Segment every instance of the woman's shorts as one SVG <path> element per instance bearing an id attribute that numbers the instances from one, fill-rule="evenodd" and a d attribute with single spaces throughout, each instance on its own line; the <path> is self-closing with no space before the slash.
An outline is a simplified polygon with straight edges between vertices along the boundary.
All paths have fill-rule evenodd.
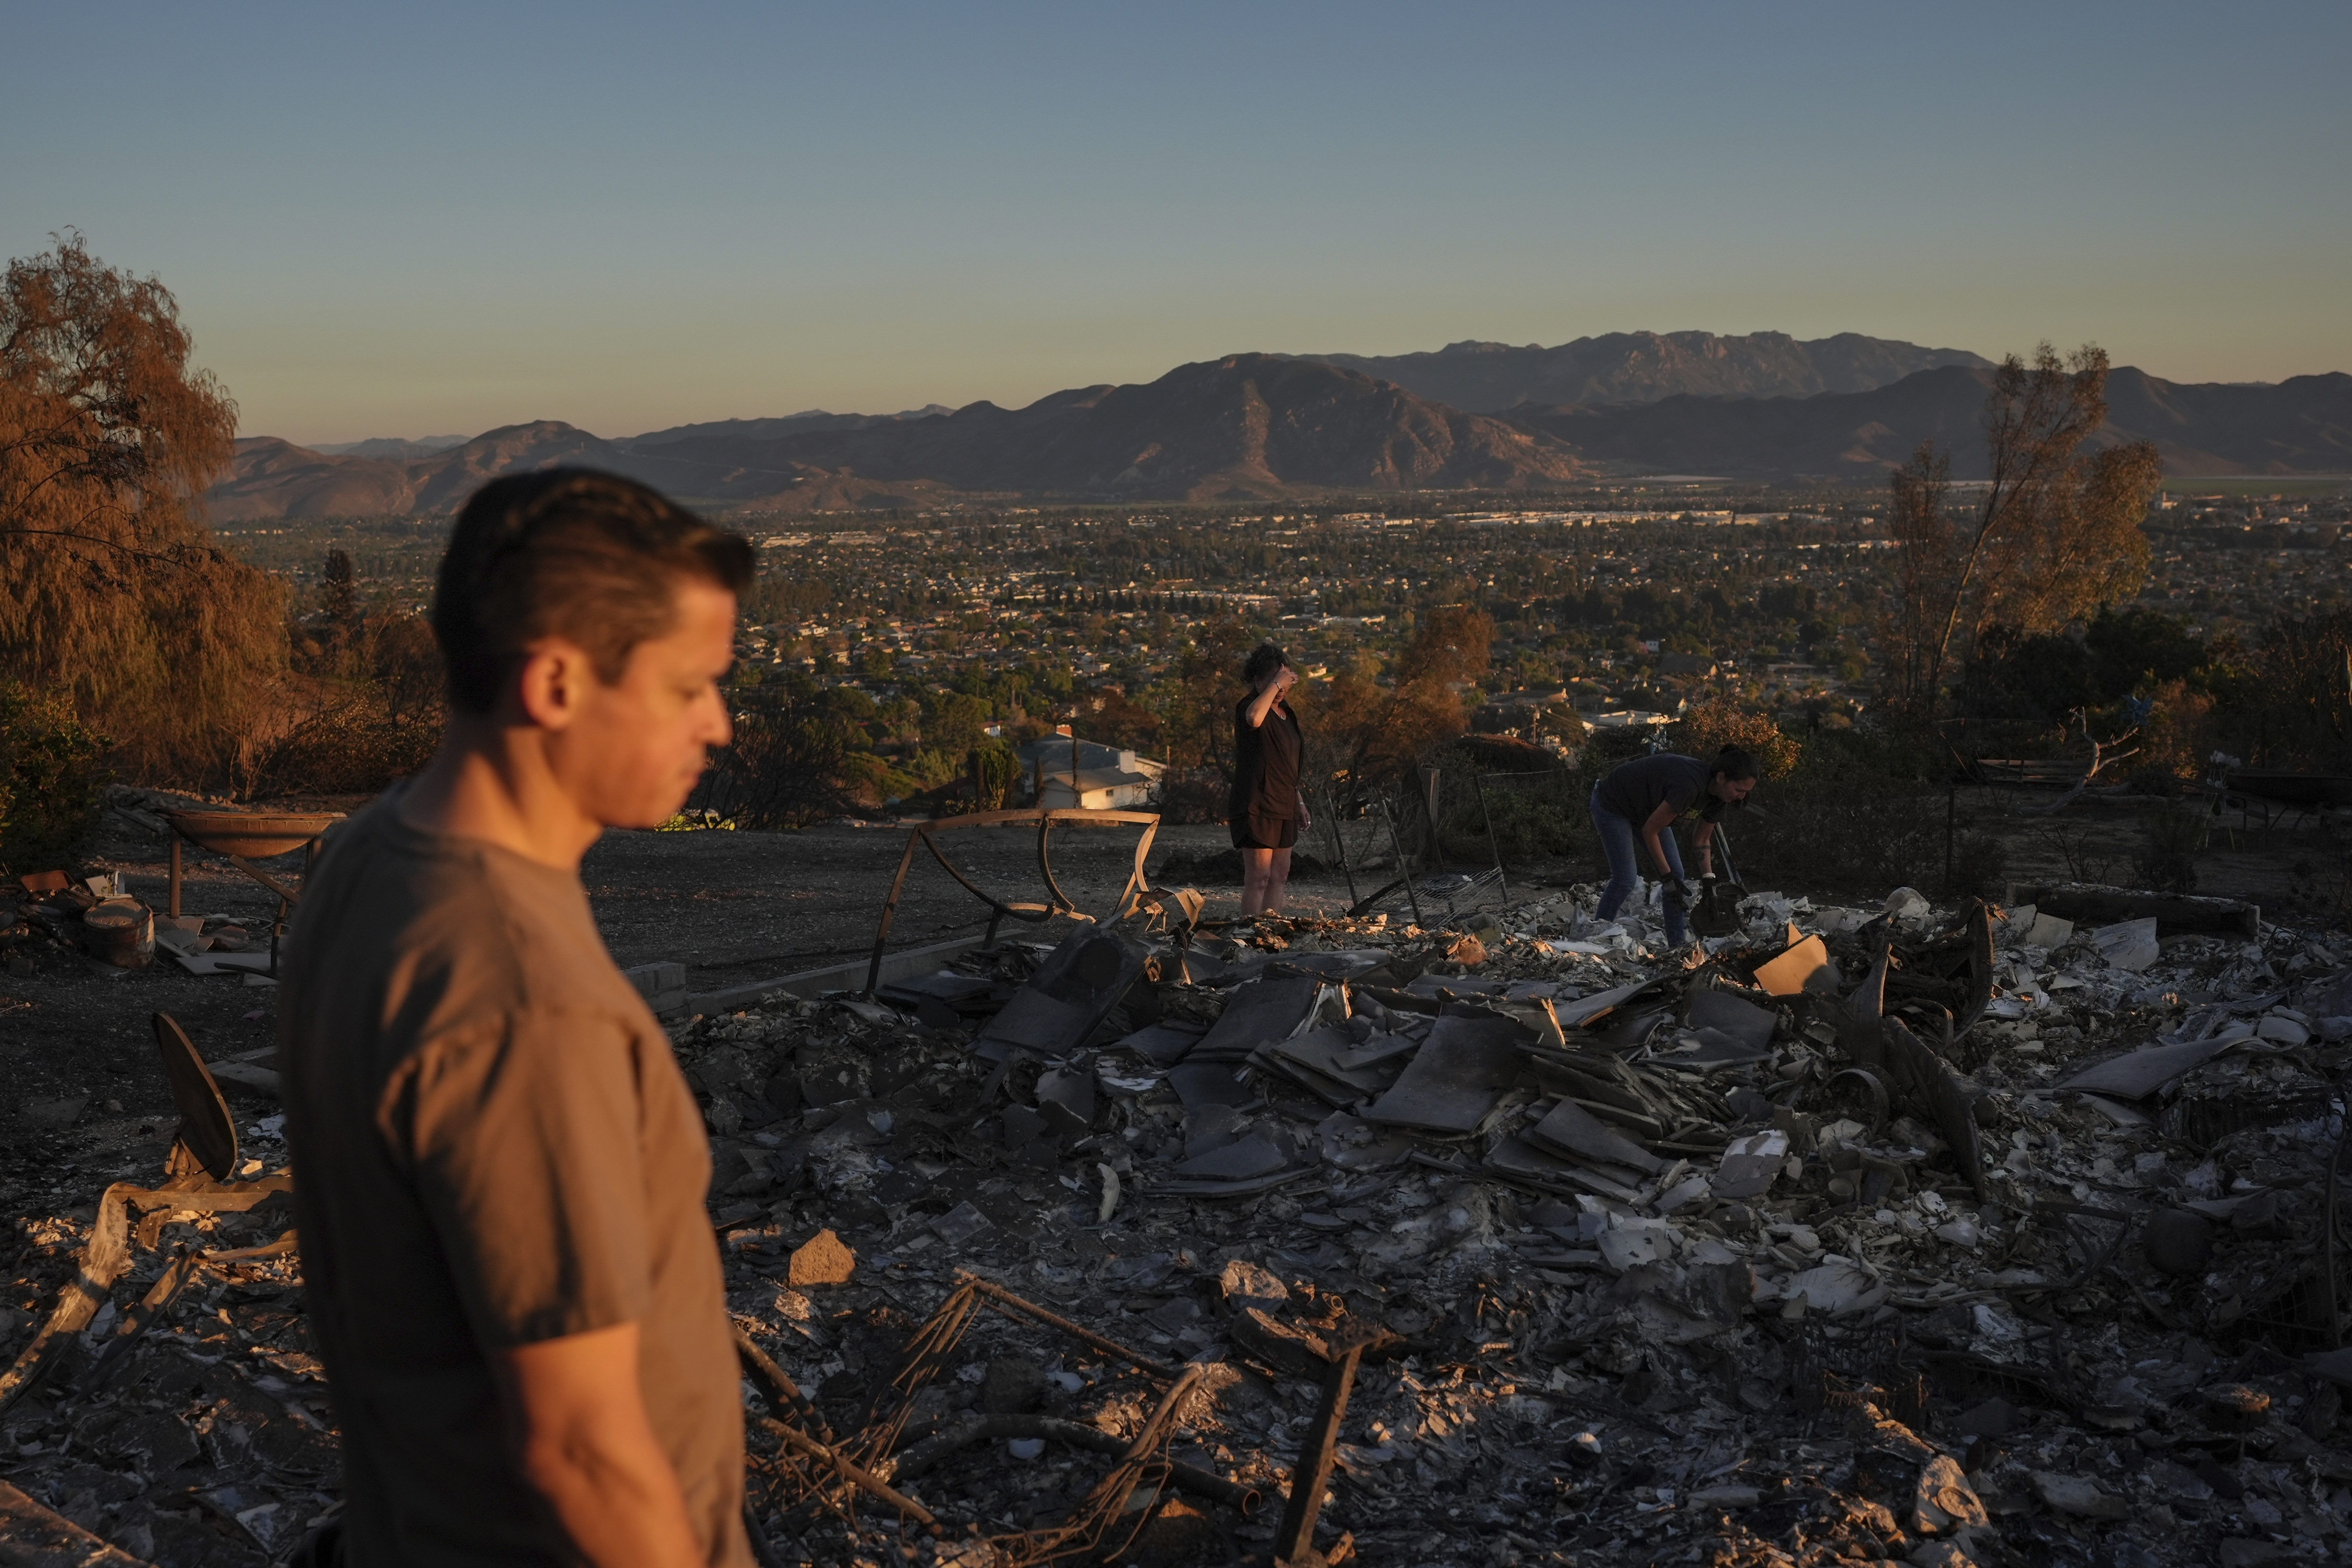
<path id="1" fill-rule="evenodd" d="M 1233 845 L 1238 849 L 1288 849 L 1296 845 L 1297 837 L 1297 822 L 1296 817 L 1277 820 L 1261 817 L 1237 817 L 1231 822 Z"/>

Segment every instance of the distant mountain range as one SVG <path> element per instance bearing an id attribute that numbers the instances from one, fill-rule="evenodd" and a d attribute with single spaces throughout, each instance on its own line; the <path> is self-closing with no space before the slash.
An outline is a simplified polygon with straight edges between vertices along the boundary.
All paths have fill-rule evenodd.
<path id="1" fill-rule="evenodd" d="M 637 449 L 688 439 L 715 438 L 765 440 L 807 432 L 856 429 L 877 424 L 919 419 L 955 413 L 949 405 L 935 404 L 921 408 L 890 415 L 835 414 L 822 410 L 809 410 L 791 416 L 763 418 L 738 419 L 683 425 L 624 439 L 620 444 Z"/>
<path id="2" fill-rule="evenodd" d="M 258 437 L 239 441 L 231 472 L 206 494 L 214 515 L 226 522 L 289 517 L 448 514 L 488 477 L 575 463 L 623 472 L 714 510 L 754 512 L 932 505 L 961 497 L 1213 501 L 1312 494 L 1459 489 L 1538 490 L 1623 475 L 1685 473 L 1761 479 L 1880 477 L 1927 438 L 1948 447 L 1958 478 L 1981 473 L 1980 412 L 1991 366 L 1977 355 L 1848 335 L 1805 342 L 1780 335 L 1640 334 L 1580 340 L 1553 350 L 1470 344 L 1390 360 L 1246 354 L 1181 366 L 1150 384 L 1069 389 L 1015 410 L 986 402 L 871 416 L 824 413 L 692 424 L 609 441 L 555 420 L 504 426 L 467 440 L 373 440 L 330 451 Z M 2173 474 L 2352 472 L 2352 374 L 2302 376 L 2274 384 L 2174 384 L 2126 366 L 2112 373 L 2105 441 L 2152 439 Z M 1471 411 L 1426 392 L 1448 378 L 1465 400 L 1507 408 L 1507 416 Z M 1794 386 L 1768 396 L 1726 391 L 1735 385 Z M 1528 395 L 1545 385 L 1571 386 L 1576 397 Z"/>
<path id="3" fill-rule="evenodd" d="M 485 478 L 573 462 L 623 472 L 704 504 L 744 510 L 929 504 L 948 493 L 1207 500 L 1277 497 L 1300 490 L 1546 488 L 1589 476 L 1550 435 L 1427 402 L 1391 384 L 1336 366 L 1265 355 L 1240 355 L 1177 368 L 1151 384 L 1072 389 L 1011 411 L 984 401 L 948 414 L 843 421 L 772 435 L 730 434 L 727 424 L 608 442 L 558 421 L 504 427 L 443 452 L 401 460 L 331 456 L 265 437 L 239 441 L 232 473 L 207 493 L 214 515 L 228 521 L 291 516 L 438 513 L 455 510 Z"/>
<path id="4" fill-rule="evenodd" d="M 1554 347 L 1463 341 L 1433 353 L 1372 357 L 1341 354 L 1299 356 L 1357 370 L 1396 384 L 1422 397 L 1474 412 L 1500 413 L 1526 405 L 1611 405 L 1651 403 L 1669 396 L 1789 397 L 1866 391 L 1894 383 L 1920 371 L 1954 365 L 1990 370 L 1993 363 L 1965 350 L 1931 348 L 1852 333 L 1805 342 L 1777 331 L 1723 336 L 1704 331 L 1615 333 L 1582 338 Z"/>
<path id="5" fill-rule="evenodd" d="M 469 438 L 462 434 L 443 436 L 428 436 L 413 440 L 393 437 L 378 437 L 346 443 L 320 444 L 311 449 L 329 455 L 395 459 L 424 457 L 464 444 Z"/>
<path id="6" fill-rule="evenodd" d="M 1924 371 L 1871 391 L 1797 397 L 1726 399 L 1681 395 L 1632 406 L 1518 406 L 1510 417 L 1520 426 L 1558 437 L 1586 464 L 1619 472 L 1693 473 L 1757 478 L 1856 477 L 1874 479 L 1930 438 L 1949 450 L 1957 478 L 1984 478 L 1987 461 L 1980 416 L 1991 377 L 1990 370 L 1948 367 Z M 2172 474 L 2352 473 L 2352 374 L 2298 376 L 2275 384 L 2176 384 L 2126 365 L 2110 373 L 2108 417 L 2095 442 L 2152 441 Z"/>

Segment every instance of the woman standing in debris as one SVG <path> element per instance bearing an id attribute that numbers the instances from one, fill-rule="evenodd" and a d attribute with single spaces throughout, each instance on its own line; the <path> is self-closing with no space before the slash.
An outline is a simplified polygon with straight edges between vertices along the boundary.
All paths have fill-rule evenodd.
<path id="1" fill-rule="evenodd" d="M 1310 819 L 1299 784 L 1303 734 L 1284 696 L 1297 679 L 1281 648 L 1267 641 L 1250 652 L 1242 673 L 1252 693 L 1235 705 L 1235 769 L 1228 811 L 1233 840 L 1242 858 L 1244 880 L 1241 918 L 1279 912 L 1286 889 L 1292 847 Z"/>
<path id="2" fill-rule="evenodd" d="M 1727 745 L 1711 763 L 1676 753 L 1661 753 L 1622 763 L 1597 782 L 1588 806 L 1608 861 L 1611 875 L 1596 912 L 1599 920 L 1612 920 L 1638 883 L 1637 836 L 1665 883 L 1664 915 L 1667 941 L 1677 947 L 1687 939 L 1686 913 L 1691 895 L 1672 827 L 1675 820 L 1696 810 L 1700 819 L 1695 840 L 1702 877 L 1712 878 L 1712 840 L 1724 807 L 1744 803 L 1755 785 L 1759 768 L 1752 753 Z"/>

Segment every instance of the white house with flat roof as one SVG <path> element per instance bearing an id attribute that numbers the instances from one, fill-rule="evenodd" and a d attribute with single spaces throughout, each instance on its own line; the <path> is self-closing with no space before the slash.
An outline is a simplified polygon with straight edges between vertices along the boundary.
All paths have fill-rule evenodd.
<path id="1" fill-rule="evenodd" d="M 1140 757 L 1137 752 L 1071 737 L 1066 725 L 1055 733 L 1024 743 L 1015 751 L 1022 767 L 1021 796 L 1029 803 L 1048 809 L 1123 810 L 1144 808 L 1165 773 L 1165 764 Z"/>

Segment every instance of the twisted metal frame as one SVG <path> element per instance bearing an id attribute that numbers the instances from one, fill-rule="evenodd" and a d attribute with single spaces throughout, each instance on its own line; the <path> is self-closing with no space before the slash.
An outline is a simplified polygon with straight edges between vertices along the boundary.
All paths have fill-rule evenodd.
<path id="1" fill-rule="evenodd" d="M 1158 813 L 1032 808 L 982 812 L 912 824 L 902 857 L 879 918 L 865 992 L 870 996 L 877 987 L 888 934 L 919 846 L 929 851 L 955 881 L 992 909 L 986 940 L 992 944 L 1002 921 L 1007 918 L 1039 925 L 1057 915 L 1095 923 L 1098 918 L 1081 910 L 1059 885 L 1051 864 L 1050 839 L 1055 826 L 1139 826 L 1144 829 L 1138 841 L 1129 875 L 1111 912 L 1098 921 L 1105 925 L 1116 923 L 1144 909 L 1151 893 L 1144 871 L 1145 861 L 1161 819 Z M 1034 823 L 1037 828 L 1037 860 L 1048 896 L 1048 902 L 1012 902 L 1001 900 L 978 886 L 950 860 L 935 839 L 939 833 L 970 828 L 1007 826 Z"/>
<path id="2" fill-rule="evenodd" d="M 893 1402 L 855 1436 L 828 1446 L 831 1465 L 789 1452 L 791 1447 L 816 1447 L 806 1439 L 780 1450 L 764 1466 L 779 1511 L 811 1504 L 855 1529 L 857 1488 L 848 1471 L 888 1481 L 894 1452 L 923 1390 L 943 1371 L 982 1308 L 1061 1330 L 1166 1386 L 1124 1452 L 1066 1519 L 1046 1528 L 980 1536 L 998 1568 L 1041 1568 L 1051 1563 L 1115 1558 L 1148 1526 L 1171 1486 L 1172 1468 L 1165 1453 L 1180 1413 L 1196 1391 L 1206 1369 L 1197 1364 L 1172 1366 L 1152 1360 L 1024 1300 L 989 1281 L 965 1271 L 957 1287 L 909 1339 L 901 1365 L 887 1391 Z M 1138 1491 L 1149 1490 L 1142 1507 L 1130 1506 Z"/>

